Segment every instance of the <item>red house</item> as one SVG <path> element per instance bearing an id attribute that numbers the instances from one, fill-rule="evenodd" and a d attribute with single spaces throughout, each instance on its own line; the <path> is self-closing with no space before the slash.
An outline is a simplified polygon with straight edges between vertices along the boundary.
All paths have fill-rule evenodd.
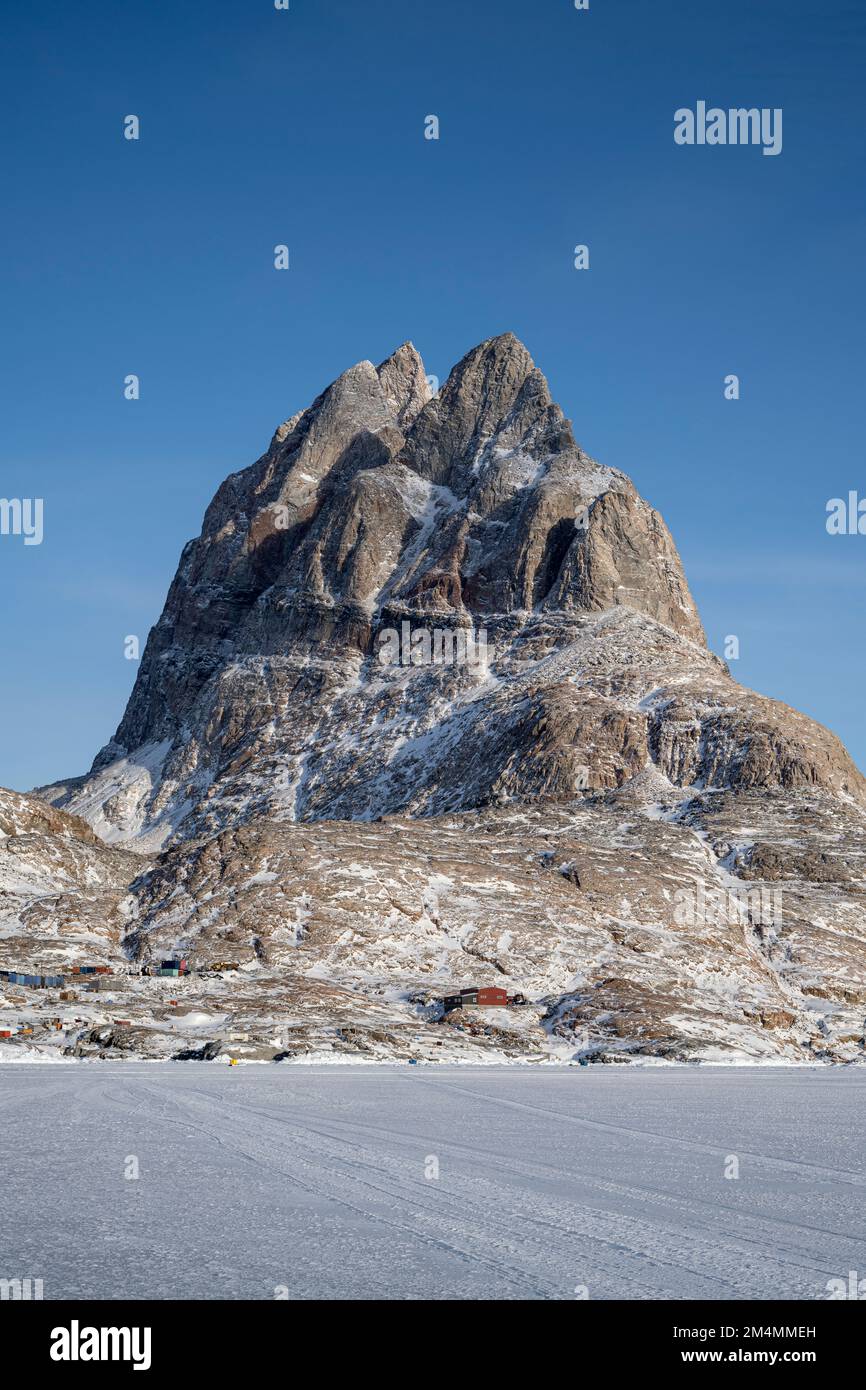
<path id="1" fill-rule="evenodd" d="M 480 1006 L 506 1006 L 508 1002 L 508 998 L 506 990 L 498 987 L 480 988 L 477 995 L 477 1004 Z"/>

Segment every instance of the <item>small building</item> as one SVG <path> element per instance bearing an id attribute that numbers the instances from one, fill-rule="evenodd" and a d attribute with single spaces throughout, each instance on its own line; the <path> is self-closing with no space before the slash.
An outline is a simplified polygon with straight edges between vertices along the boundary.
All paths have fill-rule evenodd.
<path id="1" fill-rule="evenodd" d="M 473 1006 L 484 1007 L 506 1007 L 513 1004 L 525 1004 L 525 998 L 521 993 L 510 996 L 504 988 L 491 986 L 492 987 L 471 987 L 462 989 L 457 993 L 446 996 L 440 1001 L 446 1013 L 452 1009 Z"/>
<path id="2" fill-rule="evenodd" d="M 176 978 L 190 973 L 188 961 L 186 958 L 170 958 L 161 962 L 157 967 L 149 966 L 148 973 L 156 976 L 171 977 Z"/>
<path id="3" fill-rule="evenodd" d="M 498 987 L 480 988 L 477 993 L 477 1002 L 479 1006 L 506 1006 L 508 1003 L 508 996 L 506 990 Z"/>
<path id="4" fill-rule="evenodd" d="M 0 979 L 7 983 L 30 988 L 43 988 L 62 987 L 64 983 L 64 975 L 48 975 L 2 970 L 0 974 Z"/>

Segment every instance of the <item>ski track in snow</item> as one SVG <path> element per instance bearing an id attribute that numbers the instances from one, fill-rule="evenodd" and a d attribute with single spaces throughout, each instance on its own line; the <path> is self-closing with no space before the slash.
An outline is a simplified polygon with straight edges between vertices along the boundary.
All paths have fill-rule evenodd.
<path id="1" fill-rule="evenodd" d="M 826 1299 L 828 1280 L 866 1269 L 862 1114 L 866 1072 L 852 1068 L 830 1074 L 809 1069 L 566 1069 L 237 1067 L 129 1063 L 49 1069 L 25 1064 L 0 1070 L 0 1111 L 4 1136 L 3 1276 L 43 1278 L 46 1298 L 271 1298 L 283 1287 L 290 1298 L 571 1299 L 585 1285 L 591 1299 Z M 123 1177 L 131 1155 L 139 1161 L 138 1180 Z M 731 1155 L 739 1160 L 739 1179 L 724 1178 Z M 440 1176 L 425 1178 L 425 1166 L 435 1156 Z"/>

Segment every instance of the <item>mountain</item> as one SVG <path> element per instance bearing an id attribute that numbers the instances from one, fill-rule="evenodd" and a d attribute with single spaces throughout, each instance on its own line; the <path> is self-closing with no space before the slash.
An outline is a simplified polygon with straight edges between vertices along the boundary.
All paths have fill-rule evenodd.
<path id="1" fill-rule="evenodd" d="M 652 765 L 678 786 L 824 788 L 864 800 L 864 782 L 833 735 L 784 707 L 741 690 L 707 646 L 668 528 L 622 473 L 601 467 L 581 450 L 524 346 L 507 334 L 479 345 L 455 367 L 440 394 L 430 400 L 422 362 L 408 343 L 377 369 L 366 361 L 350 369 L 307 409 L 280 426 L 262 458 L 224 482 L 206 511 L 201 536 L 186 547 L 120 726 L 84 779 L 47 791 L 52 801 L 83 816 L 107 839 L 154 849 L 173 837 L 215 831 L 255 813 L 291 820 L 354 819 L 394 813 L 435 814 L 517 796 L 572 796 L 580 768 L 589 790 L 615 787 Z M 384 665 L 382 635 L 406 623 L 415 629 L 487 634 L 483 659 L 455 664 Z"/>
<path id="2" fill-rule="evenodd" d="M 299 1048 L 325 1036 L 389 1038 L 372 1049 L 404 1049 L 429 1015 L 408 996 L 476 983 L 504 983 L 534 999 L 531 1013 L 504 1012 L 475 1026 L 464 1012 L 460 1047 L 562 1053 L 580 1036 L 587 1055 L 859 1057 L 866 989 L 866 921 L 862 909 L 866 783 L 835 736 L 801 714 L 742 688 L 709 649 L 670 532 L 624 474 L 600 465 L 582 450 L 525 347 L 509 333 L 469 351 L 434 397 L 411 343 L 378 366 L 362 361 L 277 429 L 264 455 L 219 486 L 197 538 L 186 545 L 122 721 L 87 775 L 40 790 L 41 798 L 86 822 L 104 842 L 139 857 L 116 946 L 138 960 L 181 947 L 197 960 L 238 958 L 250 975 L 244 1017 L 300 1015 Z M 455 1039 L 453 1018 L 430 1036 Z"/>

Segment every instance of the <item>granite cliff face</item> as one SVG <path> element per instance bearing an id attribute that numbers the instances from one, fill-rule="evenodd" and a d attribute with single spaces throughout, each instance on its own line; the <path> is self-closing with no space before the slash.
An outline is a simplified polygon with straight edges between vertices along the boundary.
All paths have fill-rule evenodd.
<path id="1" fill-rule="evenodd" d="M 866 989 L 866 917 L 863 913 L 866 784 L 837 739 L 810 719 L 742 688 L 709 649 L 668 528 L 626 477 L 585 455 L 525 347 L 509 334 L 474 348 L 432 398 L 420 358 L 408 343 L 378 367 L 361 362 L 277 430 L 264 456 L 220 485 L 198 538 L 187 545 L 119 728 L 86 775 L 40 793 L 136 860 L 114 950 L 136 961 L 180 947 L 199 960 L 237 958 L 262 989 L 243 1003 L 248 1026 L 258 1010 L 300 1017 L 297 1049 L 340 1035 L 342 1050 L 398 1055 L 430 1020 L 409 995 L 482 982 L 529 992 L 535 1012 L 460 1030 L 459 1047 L 565 1055 L 614 1056 L 860 1057 Z M 454 1046 L 454 1021 L 434 1027 L 421 1053 L 448 1036 Z"/>

